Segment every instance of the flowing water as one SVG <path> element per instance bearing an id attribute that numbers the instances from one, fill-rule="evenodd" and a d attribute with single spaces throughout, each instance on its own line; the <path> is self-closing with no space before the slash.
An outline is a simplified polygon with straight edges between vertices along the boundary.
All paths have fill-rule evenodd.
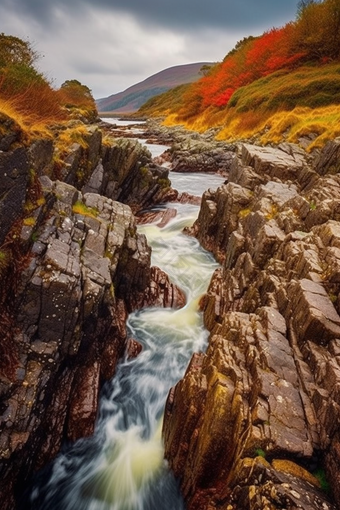
<path id="1" fill-rule="evenodd" d="M 212 273 L 217 265 L 210 254 L 203 250 L 195 239 L 182 234 L 182 228 L 192 225 L 198 213 L 198 206 L 176 204 L 177 216 L 162 229 L 152 224 L 140 226 L 139 231 L 145 234 L 152 249 L 152 264 L 160 267 L 166 271 L 174 282 L 184 290 L 187 296 L 187 305 L 181 310 L 148 308 L 132 313 L 128 320 L 129 334 L 143 345 L 143 350 L 136 358 L 123 360 L 119 365 L 114 378 L 104 386 L 94 435 L 90 438 L 83 439 L 70 446 L 65 446 L 63 451 L 49 468 L 37 478 L 29 496 L 29 508 L 37 510 L 184 510 L 184 505 L 177 484 L 164 459 L 161 432 L 164 407 L 169 389 L 183 376 L 192 352 L 205 349 L 207 337 L 198 308 L 198 300 L 207 287 Z M 211 184 L 208 176 L 191 177 L 181 174 L 176 174 L 177 185 L 184 184 L 180 179 L 190 180 L 190 187 L 196 191 Z"/>

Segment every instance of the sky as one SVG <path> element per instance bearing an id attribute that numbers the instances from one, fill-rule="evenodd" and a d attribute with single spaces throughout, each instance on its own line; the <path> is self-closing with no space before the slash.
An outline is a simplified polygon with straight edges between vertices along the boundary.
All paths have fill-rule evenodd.
<path id="1" fill-rule="evenodd" d="M 158 72 L 173 66 L 196 62 L 219 62 L 235 46 L 236 42 L 250 35 L 256 36 L 273 27 L 279 27 L 296 18 L 297 0 L 0 0 L 0 32 L 27 40 L 40 55 L 37 67 L 57 89 L 66 80 L 76 79 L 91 89 L 94 98 L 98 99 L 120 92 Z"/>

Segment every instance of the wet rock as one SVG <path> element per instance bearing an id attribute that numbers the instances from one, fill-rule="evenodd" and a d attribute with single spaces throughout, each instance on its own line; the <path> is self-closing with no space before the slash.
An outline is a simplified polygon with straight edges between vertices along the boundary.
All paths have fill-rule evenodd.
<path id="1" fill-rule="evenodd" d="M 150 285 L 140 293 L 136 292 L 133 295 L 132 292 L 127 300 L 128 302 L 128 307 L 130 311 L 148 306 L 171 308 L 182 308 L 186 303 L 186 297 L 183 291 L 177 286 L 171 282 L 168 276 L 164 271 L 153 265 L 150 272 Z"/>
<path id="2" fill-rule="evenodd" d="M 166 209 L 151 211 L 143 211 L 136 215 L 136 220 L 138 224 L 149 224 L 153 223 L 160 228 L 165 226 L 176 216 L 177 212 L 175 208 L 166 208 Z"/>
<path id="3" fill-rule="evenodd" d="M 75 372 L 73 386 L 71 390 L 68 405 L 68 410 L 69 416 L 67 422 L 67 438 L 73 442 L 80 437 L 85 437 L 93 434 L 95 420 L 97 413 L 100 384 L 100 362 L 94 362 L 89 366 L 81 367 L 81 369 Z"/>
<path id="4" fill-rule="evenodd" d="M 142 346 L 137 340 L 130 338 L 129 337 L 127 344 L 127 355 L 128 359 L 136 358 L 140 352 L 141 352 L 143 347 Z"/>
<path id="5" fill-rule="evenodd" d="M 181 192 L 183 193 L 179 193 L 176 201 L 183 204 L 188 203 L 195 205 L 200 205 L 201 203 L 201 197 L 200 197 L 193 195 L 190 194 L 186 192 Z"/>
<path id="6" fill-rule="evenodd" d="M 290 508 L 313 509 L 322 508 L 326 510 L 334 510 L 336 507 L 328 500 L 327 496 L 318 490 L 317 480 L 313 477 L 301 467 L 289 461 L 274 460 L 271 465 L 261 457 L 256 457 L 253 459 L 249 458 L 244 460 L 238 467 L 240 471 L 234 475 L 232 482 L 233 489 L 227 500 L 228 504 L 224 507 L 230 510 L 235 510 L 239 508 L 248 508 L 252 509 L 259 508 L 263 509 L 268 508 Z"/>

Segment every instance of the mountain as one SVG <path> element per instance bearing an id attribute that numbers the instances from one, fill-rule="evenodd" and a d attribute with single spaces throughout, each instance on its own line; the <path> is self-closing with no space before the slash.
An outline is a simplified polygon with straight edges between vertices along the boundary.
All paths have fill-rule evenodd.
<path id="1" fill-rule="evenodd" d="M 199 62 L 171 67 L 159 72 L 119 93 L 111 95 L 106 98 L 101 98 L 96 101 L 98 112 L 108 112 L 131 113 L 137 111 L 147 100 L 176 86 L 188 83 L 192 83 L 202 77 L 201 66 L 209 66 L 214 64 L 206 62 Z"/>

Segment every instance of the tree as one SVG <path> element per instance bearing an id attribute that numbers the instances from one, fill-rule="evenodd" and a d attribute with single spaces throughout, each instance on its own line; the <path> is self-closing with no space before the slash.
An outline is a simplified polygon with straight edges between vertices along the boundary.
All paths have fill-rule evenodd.
<path id="1" fill-rule="evenodd" d="M 66 80 L 61 86 L 60 91 L 60 95 L 68 99 L 68 103 L 72 103 L 72 106 L 78 106 L 85 103 L 90 103 L 94 102 L 91 90 L 87 86 L 82 84 L 78 80 L 74 79 L 72 80 Z"/>
<path id="2" fill-rule="evenodd" d="M 82 110 L 82 114 L 90 120 L 94 120 L 97 116 L 97 111 L 95 102 L 93 98 L 91 90 L 87 86 L 82 84 L 78 80 L 74 79 L 65 81 L 57 92 L 60 103 L 68 109 L 70 114 L 72 111 L 75 115 L 77 111 Z"/>
<path id="3" fill-rule="evenodd" d="M 296 27 L 297 32 L 297 47 L 303 50 L 310 59 L 315 60 L 338 59 L 340 56 L 340 0 L 325 0 L 321 3 L 314 0 L 300 0 L 298 7 Z"/>
<path id="4" fill-rule="evenodd" d="M 199 73 L 200 74 L 204 76 L 208 76 L 213 66 L 214 65 L 205 64 L 200 68 Z"/>
<path id="5" fill-rule="evenodd" d="M 299 0 L 298 4 L 297 5 L 297 19 L 300 19 L 303 15 L 304 10 L 309 6 L 316 3 L 316 1 L 314 0 Z"/>
<path id="6" fill-rule="evenodd" d="M 29 67 L 33 67 L 33 65 L 40 56 L 33 48 L 30 42 L 24 41 L 17 37 L 5 35 L 4 33 L 0 33 L 0 68 L 8 67 L 16 64 L 21 65 L 25 65 Z"/>
<path id="7" fill-rule="evenodd" d="M 332 59 L 340 59 L 340 0 L 327 0 L 325 3 L 326 12 L 325 13 L 325 20 L 326 50 L 328 53 L 328 57 Z"/>

